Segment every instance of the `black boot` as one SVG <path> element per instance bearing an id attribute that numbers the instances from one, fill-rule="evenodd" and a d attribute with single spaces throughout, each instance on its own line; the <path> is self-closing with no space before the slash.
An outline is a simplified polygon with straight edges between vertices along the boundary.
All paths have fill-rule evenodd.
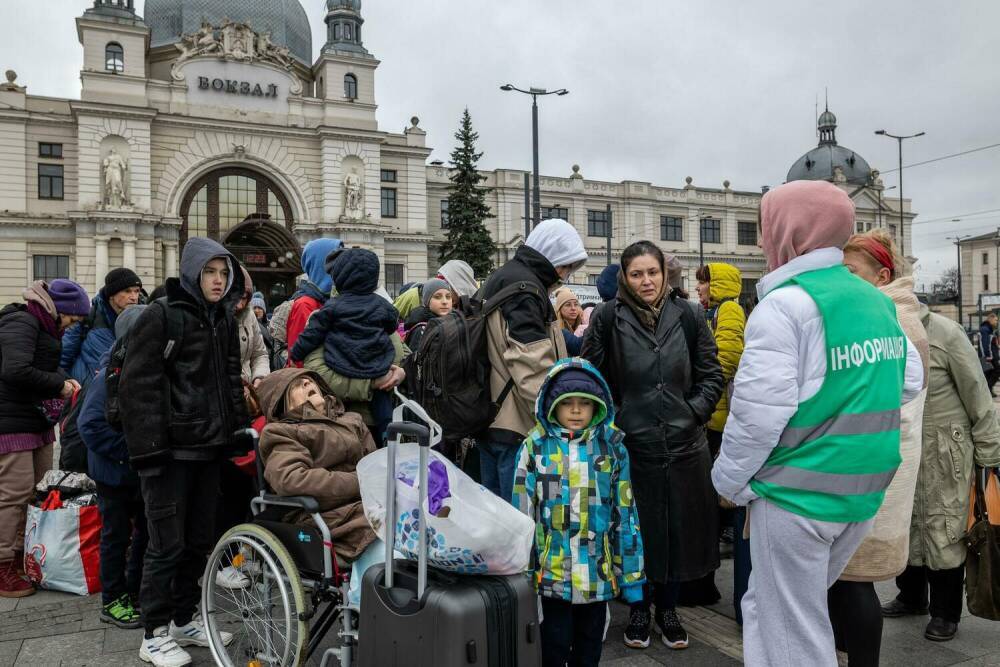
<path id="1" fill-rule="evenodd" d="M 943 642 L 952 640 L 957 632 L 958 624 L 939 617 L 933 617 L 928 624 L 925 630 L 925 638 L 932 641 L 939 642 Z"/>
<path id="2" fill-rule="evenodd" d="M 914 607 L 901 601 L 897 598 L 884 605 L 881 608 L 883 617 L 893 618 L 913 615 L 920 616 L 928 614 L 928 606 L 918 607 Z"/>

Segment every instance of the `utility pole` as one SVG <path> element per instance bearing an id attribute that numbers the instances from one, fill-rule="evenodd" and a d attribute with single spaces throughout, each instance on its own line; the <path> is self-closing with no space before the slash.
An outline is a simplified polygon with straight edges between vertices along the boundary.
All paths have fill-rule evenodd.
<path id="1" fill-rule="evenodd" d="M 898 144 L 899 184 L 899 208 L 900 230 L 900 250 L 902 255 L 906 256 L 904 239 L 905 235 L 903 204 L 903 171 L 902 144 L 903 140 L 922 136 L 926 133 L 922 131 L 912 135 L 894 135 L 883 129 L 874 132 L 877 135 L 886 136 L 897 140 Z"/>
<path id="2" fill-rule="evenodd" d="M 525 232 L 524 239 L 527 240 L 532 228 L 531 222 L 530 199 L 531 188 L 530 185 L 530 177 L 528 173 L 525 173 L 524 178 L 524 214 Z"/>
<path id="3" fill-rule="evenodd" d="M 971 237 L 971 235 L 966 235 L 962 236 L 947 237 L 954 242 L 957 249 L 957 284 L 958 298 L 957 302 L 958 308 L 958 317 L 960 325 L 965 329 L 963 317 L 962 263 L 961 250 L 961 242 L 966 239 Z M 958 222 L 958 220 L 953 220 L 953 222 Z"/>

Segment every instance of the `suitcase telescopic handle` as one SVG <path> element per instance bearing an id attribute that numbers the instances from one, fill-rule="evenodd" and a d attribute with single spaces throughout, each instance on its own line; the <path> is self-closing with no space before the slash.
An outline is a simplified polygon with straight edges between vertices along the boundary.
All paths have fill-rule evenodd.
<path id="1" fill-rule="evenodd" d="M 425 425 L 409 422 L 393 422 L 387 428 L 387 477 L 384 528 L 385 526 L 385 588 L 392 589 L 394 579 L 394 557 L 396 510 L 395 496 L 396 456 L 400 436 L 411 436 L 417 439 L 419 447 L 419 461 L 418 520 L 420 528 L 418 539 L 418 565 L 417 600 L 421 599 L 426 588 L 428 551 L 427 535 L 428 527 L 424 509 L 427 505 L 430 431 Z"/>

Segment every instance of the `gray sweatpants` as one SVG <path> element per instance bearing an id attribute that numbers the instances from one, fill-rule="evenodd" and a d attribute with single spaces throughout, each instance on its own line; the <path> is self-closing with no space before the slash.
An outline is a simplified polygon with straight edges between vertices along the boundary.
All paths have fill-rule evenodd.
<path id="1" fill-rule="evenodd" d="M 752 569 L 748 590 L 742 601 L 744 661 L 746 665 L 774 667 L 829 666 L 834 667 L 838 664 L 834 640 L 828 613 L 827 590 L 839 577 L 862 540 L 871 528 L 872 520 L 860 523 L 836 523 L 813 520 L 789 512 L 759 498 L 749 504 Z"/>

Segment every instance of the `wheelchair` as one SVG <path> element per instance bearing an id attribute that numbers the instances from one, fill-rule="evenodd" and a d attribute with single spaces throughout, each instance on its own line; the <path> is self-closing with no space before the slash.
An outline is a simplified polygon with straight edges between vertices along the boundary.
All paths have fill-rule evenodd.
<path id="1" fill-rule="evenodd" d="M 220 538 L 208 560 L 204 574 L 201 606 L 214 662 L 223 667 L 291 667 L 305 664 L 317 654 L 332 628 L 337 627 L 334 644 L 322 650 L 320 667 L 329 667 L 336 658 L 341 667 L 351 667 L 358 644 L 359 609 L 349 604 L 350 565 L 335 556 L 331 535 L 314 498 L 305 496 L 280 496 L 269 492 L 265 479 L 257 431 L 247 428 L 238 433 L 252 439 L 256 460 L 256 476 L 260 492 L 251 500 L 252 521 L 232 528 Z M 416 418 L 429 426 L 432 447 L 442 441 L 442 429 L 419 404 L 396 392 L 399 403 L 392 414 L 394 423 Z M 215 574 L 229 565 L 246 577 L 247 585 L 236 589 L 220 586 Z M 314 525 L 306 527 L 282 520 L 293 509 L 309 514 Z M 234 635 L 228 643 L 224 642 L 223 631 Z"/>
<path id="2" fill-rule="evenodd" d="M 350 667 L 357 640 L 358 609 L 347 604 L 351 567 L 335 556 L 329 530 L 322 517 L 316 499 L 305 496 L 279 496 L 268 492 L 264 478 L 258 433 L 253 429 L 244 429 L 239 435 L 252 438 L 256 459 L 256 475 L 260 492 L 251 502 L 252 520 L 228 530 L 219 540 L 209 558 L 204 575 L 201 606 L 211 653 L 216 664 L 225 667 L 284 667 L 304 664 L 316 654 L 331 628 L 338 625 L 336 645 L 322 652 L 321 667 L 328 667 L 336 658 L 341 666 Z M 246 585 L 232 588 L 220 585 L 215 574 L 225 567 L 231 567 L 243 575 Z M 294 509 L 310 514 L 314 525 L 306 527 L 284 521 L 283 517 Z M 223 632 L 231 633 L 233 637 L 226 645 Z"/>

